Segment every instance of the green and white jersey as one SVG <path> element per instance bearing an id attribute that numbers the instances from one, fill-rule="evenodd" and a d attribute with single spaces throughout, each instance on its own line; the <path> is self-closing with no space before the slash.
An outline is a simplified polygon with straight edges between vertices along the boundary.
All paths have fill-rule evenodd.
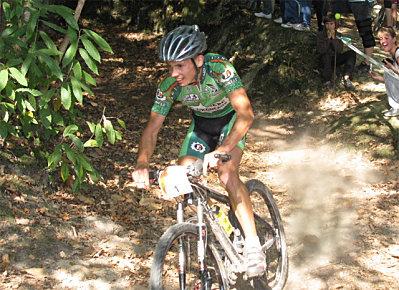
<path id="1" fill-rule="evenodd" d="M 205 57 L 204 65 L 201 72 L 201 83 L 193 85 L 179 86 L 174 77 L 168 77 L 159 83 L 155 101 L 152 108 L 152 111 L 160 114 L 166 116 L 175 101 L 178 101 L 192 109 L 196 115 L 207 118 L 217 118 L 225 115 L 233 110 L 229 97 L 229 93 L 239 88 L 243 87 L 241 80 L 232 64 L 223 56 L 217 54 L 207 53 Z"/>

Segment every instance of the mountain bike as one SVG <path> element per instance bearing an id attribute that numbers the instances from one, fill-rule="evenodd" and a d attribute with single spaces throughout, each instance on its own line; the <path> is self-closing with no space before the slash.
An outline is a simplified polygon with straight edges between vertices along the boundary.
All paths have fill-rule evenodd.
<path id="1" fill-rule="evenodd" d="M 254 179 L 250 180 L 246 183 L 253 206 L 255 222 L 262 248 L 266 255 L 267 269 L 263 276 L 249 279 L 246 276 L 246 260 L 243 252 L 245 236 L 230 206 L 228 197 L 218 190 L 211 188 L 201 180 L 201 166 L 191 165 L 187 167 L 179 166 L 172 166 L 175 170 L 181 172 L 170 178 L 169 190 L 176 190 L 171 194 L 177 198 L 177 223 L 169 227 L 161 237 L 156 247 L 151 268 L 150 281 L 150 289 L 232 289 L 283 289 L 288 275 L 288 256 L 284 230 L 281 217 L 276 203 L 271 192 L 261 181 Z M 163 178 L 165 170 L 155 172 L 153 178 L 159 181 L 159 186 L 167 192 L 168 186 Z M 225 219 L 215 212 L 215 208 L 220 210 L 227 209 L 227 228 Z M 225 161 L 229 159 L 230 155 L 221 155 L 217 157 Z"/>

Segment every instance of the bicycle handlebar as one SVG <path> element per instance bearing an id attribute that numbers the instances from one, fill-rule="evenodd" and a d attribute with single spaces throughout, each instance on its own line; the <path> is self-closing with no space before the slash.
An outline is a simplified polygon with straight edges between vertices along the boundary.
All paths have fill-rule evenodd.
<path id="1" fill-rule="evenodd" d="M 223 163 L 227 162 L 231 160 L 231 156 L 232 155 L 228 154 L 224 153 L 226 154 L 215 154 L 214 157 L 220 159 Z"/>
<path id="2" fill-rule="evenodd" d="M 193 163 L 187 166 L 187 174 L 191 176 L 200 176 L 202 173 L 202 160 Z M 156 170 L 149 170 L 149 176 L 150 184 L 157 184 L 159 176 L 162 170 L 158 169 L 154 169 Z M 231 155 L 227 154 L 220 154 L 218 153 L 214 155 L 214 157 L 220 159 L 223 163 L 227 162 L 231 159 Z"/>

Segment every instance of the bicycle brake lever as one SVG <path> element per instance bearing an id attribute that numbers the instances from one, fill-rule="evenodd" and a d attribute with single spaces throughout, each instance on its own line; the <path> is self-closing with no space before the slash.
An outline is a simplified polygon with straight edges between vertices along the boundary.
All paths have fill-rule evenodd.
<path id="1" fill-rule="evenodd" d="M 229 154 L 220 154 L 218 153 L 214 155 L 214 157 L 220 159 L 223 163 L 227 162 L 231 160 L 231 155 Z"/>
<path id="2" fill-rule="evenodd" d="M 160 174 L 160 170 L 150 170 L 149 173 L 149 180 L 150 184 L 154 184 L 158 182 L 158 179 Z"/>

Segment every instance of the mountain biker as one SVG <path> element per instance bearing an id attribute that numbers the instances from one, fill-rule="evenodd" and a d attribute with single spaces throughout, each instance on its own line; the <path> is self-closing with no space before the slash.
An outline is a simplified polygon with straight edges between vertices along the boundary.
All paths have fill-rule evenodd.
<path id="1" fill-rule="evenodd" d="M 159 58 L 168 63 L 170 76 L 160 82 L 148 122 L 144 130 L 140 141 L 136 167 L 132 176 L 138 188 L 147 188 L 149 184 L 148 171 L 150 158 L 155 150 L 157 135 L 170 109 L 175 101 L 181 102 L 192 110 L 192 123 L 183 142 L 178 161 L 182 165 L 187 165 L 202 158 L 205 174 L 208 167 L 217 167 L 219 179 L 228 192 L 231 204 L 246 236 L 245 251 L 248 263 L 247 268 L 247 276 L 252 277 L 261 275 L 266 269 L 266 262 L 255 227 L 253 210 L 247 189 L 239 177 L 238 170 L 242 156 L 245 142 L 245 136 L 253 121 L 254 117 L 252 107 L 241 80 L 232 64 L 223 56 L 212 53 L 204 53 L 207 47 L 205 34 L 199 31 L 198 25 L 182 25 L 168 33 L 161 41 L 159 49 Z M 231 161 L 223 163 L 213 156 L 218 153 L 222 154 L 227 153 L 231 155 Z"/>

